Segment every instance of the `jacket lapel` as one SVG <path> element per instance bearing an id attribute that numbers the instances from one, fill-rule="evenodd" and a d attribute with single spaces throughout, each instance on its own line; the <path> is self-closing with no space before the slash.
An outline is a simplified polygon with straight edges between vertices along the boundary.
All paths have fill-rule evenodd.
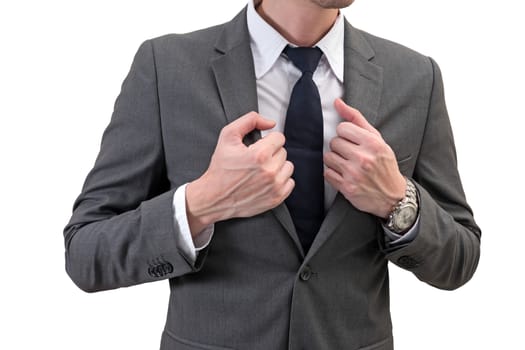
<path id="1" fill-rule="evenodd" d="M 346 103 L 357 109 L 363 114 L 370 124 L 375 125 L 382 90 L 383 80 L 383 69 L 371 61 L 375 55 L 373 49 L 359 31 L 352 27 L 349 23 L 345 21 L 345 33 L 344 88 L 345 92 L 343 98 Z"/>
<path id="2" fill-rule="evenodd" d="M 246 22 L 246 8 L 230 22 L 226 24 L 223 33 L 218 39 L 215 47 L 219 55 L 211 64 L 228 124 L 250 111 L 258 111 L 258 105 L 255 74 L 253 63 L 253 57 L 251 51 L 249 34 Z M 304 254 L 289 212 L 284 203 L 272 210 L 273 214 L 289 234 L 303 257 Z M 244 142 L 249 145 L 262 137 L 259 131 L 255 131 L 246 136 Z"/>
<path id="3" fill-rule="evenodd" d="M 252 55 L 250 45 L 250 40 L 246 22 L 246 8 L 230 22 L 224 26 L 224 30 L 216 42 L 215 49 L 219 53 L 218 57 L 212 60 L 211 64 L 221 99 L 228 123 L 251 111 L 256 111 L 258 107 L 255 77 Z"/>
<path id="4" fill-rule="evenodd" d="M 372 125 L 375 125 L 378 115 L 377 113 L 379 105 L 382 87 L 383 77 L 383 72 L 382 68 L 371 61 L 374 56 L 374 52 L 370 45 L 357 29 L 352 27 L 349 23 L 345 21 L 345 31 L 344 40 L 345 44 L 344 71 L 344 93 L 343 100 L 348 104 L 359 110 Z M 324 220 L 319 232 L 314 240 L 305 260 L 307 260 L 317 252 L 330 236 L 337 228 L 345 216 L 357 213 L 350 213 L 349 211 L 359 212 L 359 210 L 352 206 L 344 197 L 341 193 L 338 193 Z"/>

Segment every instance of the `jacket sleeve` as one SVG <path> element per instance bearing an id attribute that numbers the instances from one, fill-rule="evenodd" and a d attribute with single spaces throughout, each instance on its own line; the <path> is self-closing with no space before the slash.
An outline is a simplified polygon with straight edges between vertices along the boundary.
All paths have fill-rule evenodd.
<path id="1" fill-rule="evenodd" d="M 474 221 L 473 214 L 466 200 L 457 167 L 457 160 L 453 136 L 445 102 L 441 73 L 436 63 L 430 58 L 433 72 L 433 81 L 429 104 L 426 126 L 413 177 L 420 194 L 420 215 L 419 232 L 414 240 L 405 246 L 385 248 L 386 255 L 389 260 L 401 267 L 411 271 L 421 280 L 441 289 L 455 289 L 466 283 L 474 274 L 479 260 L 481 231 Z"/>
<path id="2" fill-rule="evenodd" d="M 117 99 L 111 120 L 103 135 L 100 151 L 94 166 L 87 177 L 81 193 L 75 202 L 71 219 L 64 230 L 66 271 L 74 282 L 83 290 L 88 292 L 110 289 L 175 277 L 198 270 L 206 252 L 202 252 L 196 262 L 192 263 L 185 257 L 178 245 L 178 228 L 174 221 L 173 200 L 175 189 L 171 189 L 167 179 L 161 127 L 154 53 L 152 42 L 146 41 L 138 50 L 129 73 L 122 86 L 121 93 Z"/>

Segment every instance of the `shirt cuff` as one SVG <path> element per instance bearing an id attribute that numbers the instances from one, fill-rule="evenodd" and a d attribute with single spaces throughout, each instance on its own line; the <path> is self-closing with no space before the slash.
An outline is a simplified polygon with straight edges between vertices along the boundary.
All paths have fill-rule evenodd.
<path id="1" fill-rule="evenodd" d="M 175 226 L 180 234 L 178 236 L 178 246 L 192 263 L 196 261 L 198 253 L 209 245 L 214 232 L 214 225 L 210 225 L 194 237 L 192 237 L 186 213 L 186 197 L 185 193 L 187 184 L 185 184 L 176 189 L 173 199 L 174 221 Z"/>
<path id="2" fill-rule="evenodd" d="M 401 235 L 389 230 L 386 226 L 382 225 L 385 235 L 385 240 L 389 246 L 393 246 L 398 245 L 405 244 L 409 243 L 414 240 L 419 232 L 420 214 L 418 216 L 415 223 L 405 234 Z"/>

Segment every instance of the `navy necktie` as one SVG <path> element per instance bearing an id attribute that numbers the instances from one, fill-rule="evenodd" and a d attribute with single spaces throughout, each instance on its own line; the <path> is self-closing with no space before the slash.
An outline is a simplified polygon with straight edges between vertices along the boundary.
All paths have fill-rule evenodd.
<path id="1" fill-rule="evenodd" d="M 323 117 L 319 92 L 312 78 L 322 55 L 320 48 L 299 47 L 295 48 L 287 46 L 284 52 L 297 68 L 301 70 L 302 74 L 292 91 L 286 117 L 284 132 L 286 139 L 285 147 L 288 154 L 288 158 L 294 165 L 294 174 L 295 188 L 287 199 L 286 204 L 289 210 L 305 254 L 308 251 L 319 229 L 324 218 L 324 189 L 323 166 Z"/>

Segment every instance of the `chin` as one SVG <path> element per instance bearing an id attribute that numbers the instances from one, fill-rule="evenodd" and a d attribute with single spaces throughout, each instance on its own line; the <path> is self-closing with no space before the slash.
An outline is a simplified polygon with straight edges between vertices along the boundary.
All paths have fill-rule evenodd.
<path id="1" fill-rule="evenodd" d="M 329 9 L 339 9 L 347 7 L 351 5 L 354 1 L 355 0 L 310 0 L 314 3 L 318 5 L 323 8 Z"/>

